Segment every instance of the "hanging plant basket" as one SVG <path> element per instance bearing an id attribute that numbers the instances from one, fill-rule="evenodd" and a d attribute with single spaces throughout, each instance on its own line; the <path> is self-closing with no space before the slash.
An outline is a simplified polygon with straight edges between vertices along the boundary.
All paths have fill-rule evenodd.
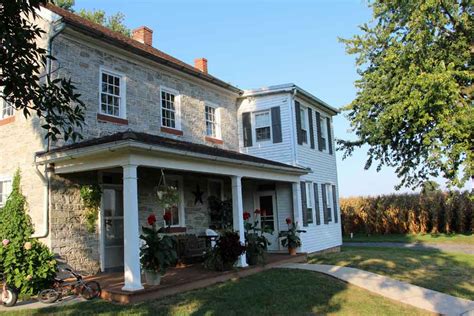
<path id="1" fill-rule="evenodd" d="M 179 192 L 177 187 L 173 186 L 165 186 L 163 185 L 158 187 L 157 193 L 158 201 L 159 205 L 166 209 L 171 208 L 169 207 L 176 206 L 179 202 Z"/>

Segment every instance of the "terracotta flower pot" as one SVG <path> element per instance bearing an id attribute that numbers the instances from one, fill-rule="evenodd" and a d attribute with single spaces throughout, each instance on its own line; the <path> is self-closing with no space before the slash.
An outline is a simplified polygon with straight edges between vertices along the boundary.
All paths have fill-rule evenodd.
<path id="1" fill-rule="evenodd" d="M 295 248 L 288 248 L 288 251 L 291 256 L 295 256 L 297 253 L 297 249 Z"/>

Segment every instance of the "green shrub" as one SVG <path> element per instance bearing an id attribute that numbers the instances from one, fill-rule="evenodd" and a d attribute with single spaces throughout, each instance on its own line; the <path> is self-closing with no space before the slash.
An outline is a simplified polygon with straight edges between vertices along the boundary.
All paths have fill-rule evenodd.
<path id="1" fill-rule="evenodd" d="M 26 208 L 27 206 L 25 197 L 22 194 L 20 188 L 20 173 L 18 170 L 14 177 L 12 187 L 12 192 L 6 201 L 5 205 L 0 211 L 0 239 L 2 243 L 0 246 L 0 270 L 4 272 L 6 277 L 7 283 L 19 290 L 20 294 L 27 295 L 34 295 L 49 284 L 52 280 L 56 272 L 56 262 L 52 254 L 46 246 L 35 239 L 31 238 L 32 233 L 34 232 L 30 217 L 28 216 Z"/>
<path id="2" fill-rule="evenodd" d="M 474 233 L 474 210 L 472 193 L 455 191 L 449 192 L 438 191 L 434 190 L 426 190 L 421 194 L 394 194 L 371 197 L 353 197 L 340 199 L 340 206 L 344 233 L 383 234 L 397 233 L 401 234 L 410 233 L 414 234 L 421 233 Z"/>

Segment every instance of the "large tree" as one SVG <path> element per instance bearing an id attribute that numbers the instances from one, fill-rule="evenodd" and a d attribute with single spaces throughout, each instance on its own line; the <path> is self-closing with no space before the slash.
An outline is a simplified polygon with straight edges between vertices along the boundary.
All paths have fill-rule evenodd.
<path id="1" fill-rule="evenodd" d="M 346 108 L 348 117 L 357 138 L 351 141 L 345 140 L 339 141 L 345 157 L 352 154 L 356 147 L 368 146 L 368 157 L 365 167 L 369 169 L 375 160 L 378 171 L 384 166 L 394 167 L 400 180 L 398 187 L 405 186 L 415 188 L 431 177 L 444 176 L 450 185 L 463 185 L 474 173 L 474 119 L 473 100 L 474 12 L 472 0 L 429 0 L 421 1 L 375 0 L 369 4 L 373 10 L 373 21 L 360 27 L 362 34 L 349 39 L 343 39 L 348 53 L 356 55 L 356 62 L 360 79 L 356 80 L 357 96 Z"/>
<path id="2" fill-rule="evenodd" d="M 14 107 L 17 111 L 22 111 L 26 118 L 35 113 L 41 120 L 41 127 L 46 130 L 46 136 L 54 140 L 58 137 L 62 137 L 67 140 L 81 138 L 80 134 L 84 119 L 84 105 L 81 101 L 75 87 L 70 78 L 54 78 L 53 74 L 55 70 L 47 66 L 52 64 L 47 62 L 54 59 L 45 48 L 38 45 L 38 39 L 45 33 L 37 24 L 37 10 L 49 1 L 45 0 L 7 0 L 0 3 L 0 32 L 1 36 L 0 57 L 0 98 Z"/>

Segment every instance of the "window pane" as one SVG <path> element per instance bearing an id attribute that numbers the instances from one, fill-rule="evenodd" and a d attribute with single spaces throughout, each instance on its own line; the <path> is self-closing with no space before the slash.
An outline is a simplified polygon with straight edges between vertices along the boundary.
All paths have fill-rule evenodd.
<path id="1" fill-rule="evenodd" d="M 270 127 L 266 127 L 262 128 L 257 128 L 256 131 L 256 139 L 257 141 L 261 141 L 270 140 Z"/>
<path id="2" fill-rule="evenodd" d="M 270 116 L 269 112 L 265 112 L 263 113 L 257 113 L 255 116 L 255 123 L 257 128 L 260 127 L 270 126 Z"/>
<path id="3" fill-rule="evenodd" d="M 120 104 L 121 100 L 120 95 L 120 82 L 121 78 L 119 76 L 115 76 L 111 74 L 104 73 L 102 74 L 101 93 L 101 111 L 105 114 L 116 116 L 120 116 Z"/>

